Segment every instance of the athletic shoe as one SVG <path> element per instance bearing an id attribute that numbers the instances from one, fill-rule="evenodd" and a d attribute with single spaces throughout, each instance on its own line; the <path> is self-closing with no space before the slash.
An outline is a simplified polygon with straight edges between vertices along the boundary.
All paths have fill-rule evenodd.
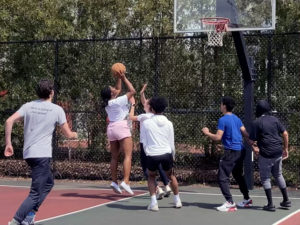
<path id="1" fill-rule="evenodd" d="M 268 211 L 275 212 L 276 210 L 275 206 L 273 205 L 265 205 L 263 208 L 263 210 Z"/>
<path id="2" fill-rule="evenodd" d="M 20 223 L 14 219 L 11 220 L 13 221 L 8 222 L 8 225 L 20 225 Z"/>
<path id="3" fill-rule="evenodd" d="M 178 201 L 174 201 L 175 207 L 176 208 L 181 208 L 182 207 L 182 203 L 180 199 L 176 200 Z"/>
<path id="4" fill-rule="evenodd" d="M 170 185 L 166 185 L 164 188 L 164 193 L 165 191 L 164 196 L 165 197 L 169 197 L 172 191 L 170 187 L 168 186 Z"/>
<path id="5" fill-rule="evenodd" d="M 32 210 L 31 212 L 29 212 L 25 219 L 21 222 L 21 225 L 34 225 L 35 214 Z"/>
<path id="6" fill-rule="evenodd" d="M 291 207 L 291 201 L 284 201 L 280 203 L 280 206 L 284 208 L 288 208 Z"/>
<path id="7" fill-rule="evenodd" d="M 238 203 L 237 206 L 243 208 L 247 208 L 252 207 L 252 199 L 247 199 L 249 200 L 244 199 L 243 201 Z"/>
<path id="8" fill-rule="evenodd" d="M 236 204 L 235 203 L 231 203 L 227 201 L 224 203 L 224 204 L 216 208 L 218 211 L 225 212 L 233 212 L 237 210 Z"/>
<path id="9" fill-rule="evenodd" d="M 122 191 L 117 183 L 113 182 L 110 184 L 111 189 L 112 188 L 115 193 L 122 194 Z"/>
<path id="10" fill-rule="evenodd" d="M 120 185 L 125 191 L 132 195 L 134 195 L 134 193 L 131 189 L 129 185 L 128 185 L 123 181 Z"/>
<path id="11" fill-rule="evenodd" d="M 162 187 L 161 189 L 158 185 L 157 187 L 156 194 L 156 199 L 159 200 L 163 199 L 163 197 L 165 193 L 162 189 Z"/>
<path id="12" fill-rule="evenodd" d="M 156 212 L 159 211 L 158 204 L 153 204 L 155 205 L 149 204 L 147 208 L 147 210 Z"/>

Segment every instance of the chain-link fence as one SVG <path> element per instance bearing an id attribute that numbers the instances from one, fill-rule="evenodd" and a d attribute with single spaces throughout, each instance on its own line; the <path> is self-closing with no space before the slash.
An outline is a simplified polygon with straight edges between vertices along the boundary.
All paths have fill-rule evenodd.
<path id="1" fill-rule="evenodd" d="M 44 77 L 54 79 L 56 86 L 55 102 L 63 107 L 66 112 L 68 121 L 73 130 L 79 133 L 79 141 L 64 139 L 58 129 L 54 136 L 53 160 L 59 178 L 110 179 L 109 164 L 110 160 L 109 145 L 106 136 L 106 114 L 101 106 L 100 89 L 106 85 L 114 85 L 114 81 L 110 73 L 111 64 L 122 61 L 127 67 L 127 76 L 137 90 L 142 88 L 143 83 L 148 82 L 146 97 L 161 95 L 170 100 L 166 115 L 174 123 L 177 156 L 176 167 L 179 180 L 191 182 L 216 182 L 217 161 L 222 153 L 221 145 L 210 141 L 202 135 L 201 130 L 205 125 L 215 133 L 218 119 L 221 115 L 219 109 L 221 96 L 228 95 L 235 98 L 237 105 L 234 111 L 239 117 L 244 118 L 243 105 L 243 79 L 235 47 L 231 35 L 226 35 L 223 48 L 206 47 L 207 38 L 203 36 L 123 39 L 83 40 L 1 43 L 0 48 L 0 88 L 9 90 L 8 95 L 0 99 L 0 135 L 4 137 L 4 121 L 24 103 L 36 98 L 34 89 L 38 80 Z M 289 185 L 299 185 L 299 156 L 299 108 L 300 34 L 260 34 L 244 35 L 248 53 L 254 60 L 257 77 L 254 87 L 255 102 L 259 99 L 266 99 L 270 101 L 274 112 L 286 126 L 290 137 L 290 157 L 284 164 L 284 172 Z M 23 138 L 22 124 L 17 124 L 13 131 L 13 144 L 15 148 L 15 156 L 9 160 L 2 159 L 1 175 L 26 175 L 27 171 L 24 163 L 21 159 Z M 139 124 L 134 124 L 133 129 L 134 148 L 131 180 L 143 180 L 139 160 Z M 144 110 L 139 103 L 135 113 L 140 114 Z M 4 150 L 4 138 L 0 139 L 0 144 Z"/>

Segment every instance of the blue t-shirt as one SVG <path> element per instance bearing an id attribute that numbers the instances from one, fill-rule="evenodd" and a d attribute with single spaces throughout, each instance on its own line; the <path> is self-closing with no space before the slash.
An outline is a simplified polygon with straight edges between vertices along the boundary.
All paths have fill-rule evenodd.
<path id="1" fill-rule="evenodd" d="M 242 135 L 240 129 L 243 125 L 241 120 L 234 114 L 227 114 L 225 115 L 219 119 L 218 124 L 218 130 L 220 130 L 224 131 L 222 138 L 222 142 L 224 146 L 225 149 L 238 150 L 242 150 L 243 146 L 243 142 Z"/>

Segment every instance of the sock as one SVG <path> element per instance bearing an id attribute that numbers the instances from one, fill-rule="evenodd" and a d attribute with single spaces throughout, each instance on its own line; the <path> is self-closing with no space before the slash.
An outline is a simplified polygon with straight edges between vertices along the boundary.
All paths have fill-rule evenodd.
<path id="1" fill-rule="evenodd" d="M 272 199 L 272 194 L 271 189 L 265 189 L 265 193 L 267 197 L 269 207 L 270 206 L 274 205 L 273 204 Z"/>
<path id="2" fill-rule="evenodd" d="M 151 205 L 156 205 L 157 203 L 156 195 L 155 194 L 151 196 Z"/>
<path id="3" fill-rule="evenodd" d="M 174 201 L 176 202 L 180 200 L 179 194 L 175 195 L 174 196 Z"/>
<path id="4" fill-rule="evenodd" d="M 280 189 L 283 197 L 283 201 L 285 201 L 285 202 L 289 200 L 287 193 L 287 192 L 286 188 L 281 188 L 283 189 Z"/>

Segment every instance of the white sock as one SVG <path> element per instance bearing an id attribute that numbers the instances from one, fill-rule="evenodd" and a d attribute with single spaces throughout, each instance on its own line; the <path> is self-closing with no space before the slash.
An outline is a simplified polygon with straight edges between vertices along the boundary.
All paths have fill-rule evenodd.
<path id="1" fill-rule="evenodd" d="M 176 201 L 176 202 L 180 200 L 179 194 L 175 195 L 174 196 L 174 201 Z"/>
<path id="2" fill-rule="evenodd" d="M 155 194 L 151 196 L 151 205 L 156 205 L 157 203 L 156 195 Z"/>

